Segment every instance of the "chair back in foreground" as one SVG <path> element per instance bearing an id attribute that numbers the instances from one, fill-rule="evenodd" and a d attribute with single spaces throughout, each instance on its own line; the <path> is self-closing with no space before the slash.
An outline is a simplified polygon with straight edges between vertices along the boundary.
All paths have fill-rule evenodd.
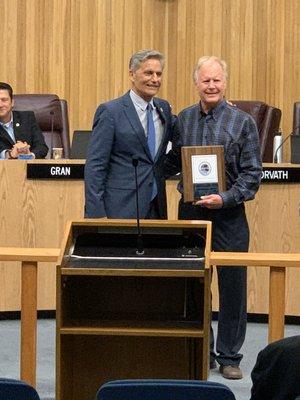
<path id="1" fill-rule="evenodd" d="M 258 101 L 238 101 L 232 100 L 232 103 L 242 110 L 250 114 L 256 122 L 258 130 L 260 142 L 261 150 L 262 162 L 273 162 L 273 145 L 274 137 L 279 130 L 281 115 L 282 114 L 280 109 L 270 106 L 264 102 Z"/>
<path id="2" fill-rule="evenodd" d="M 206 381 L 180 380 L 118 380 L 108 382 L 101 386 L 96 395 L 96 400 L 235 400 L 235 397 L 232 391 L 225 385 L 218 383 Z"/>
<path id="3" fill-rule="evenodd" d="M 0 400 L 41 400 L 38 394 L 34 388 L 25 382 L 23 381 L 12 379 L 4 378 L 0 378 Z"/>
<path id="4" fill-rule="evenodd" d="M 69 158 L 70 150 L 69 122 L 68 115 L 68 109 L 66 100 L 59 99 L 58 95 L 52 94 L 14 94 L 14 110 L 21 111 L 33 111 L 37 121 L 43 133 L 47 145 L 49 149 L 57 147 L 58 148 L 63 148 L 63 158 Z M 52 130 L 52 125 L 53 127 L 53 133 Z"/>

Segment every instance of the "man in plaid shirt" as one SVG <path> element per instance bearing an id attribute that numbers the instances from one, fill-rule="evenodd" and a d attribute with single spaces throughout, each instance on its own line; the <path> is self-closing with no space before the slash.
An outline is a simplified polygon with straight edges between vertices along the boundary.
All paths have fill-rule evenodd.
<path id="1" fill-rule="evenodd" d="M 194 74 L 194 81 L 200 97 L 200 102 L 183 110 L 179 115 L 176 123 L 172 150 L 168 153 L 165 163 L 166 175 L 170 176 L 181 170 L 181 146 L 201 146 L 220 145 L 224 146 L 226 178 L 226 190 L 219 193 L 202 196 L 200 200 L 194 203 L 184 203 L 182 197 L 179 204 L 179 219 L 189 219 L 208 220 L 212 221 L 213 228 L 212 249 L 216 251 L 226 251 L 247 252 L 249 245 L 249 230 L 245 212 L 244 202 L 253 199 L 259 187 L 262 169 L 259 140 L 256 124 L 251 116 L 228 103 L 224 98 L 227 80 L 227 67 L 225 61 L 213 56 L 206 56 L 199 59 Z M 210 366 L 215 369 L 217 360 L 220 366 L 220 372 L 226 379 L 242 379 L 242 372 L 239 365 L 243 355 L 239 353 L 245 338 L 247 319 L 247 273 L 245 267 L 218 267 L 219 306 L 218 331 L 215 351 L 213 332 L 211 338 Z M 182 194 L 183 188 L 181 181 L 177 187 Z"/>

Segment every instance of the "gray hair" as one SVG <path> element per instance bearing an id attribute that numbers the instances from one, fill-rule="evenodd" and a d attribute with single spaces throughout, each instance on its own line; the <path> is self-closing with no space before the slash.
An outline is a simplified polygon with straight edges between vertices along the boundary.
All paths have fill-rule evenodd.
<path id="1" fill-rule="evenodd" d="M 222 68 L 226 81 L 228 77 L 228 70 L 227 65 L 225 61 L 215 56 L 204 56 L 200 58 L 199 59 L 194 70 L 193 77 L 195 83 L 197 82 L 198 78 L 198 72 L 203 65 L 205 63 L 210 61 L 215 62 L 217 62 Z"/>
<path id="2" fill-rule="evenodd" d="M 139 51 L 132 55 L 132 56 L 129 62 L 129 69 L 133 71 L 135 71 L 140 68 L 141 63 L 149 59 L 158 59 L 160 62 L 163 70 L 164 66 L 165 58 L 163 54 L 157 51 L 153 50 L 139 50 Z"/>

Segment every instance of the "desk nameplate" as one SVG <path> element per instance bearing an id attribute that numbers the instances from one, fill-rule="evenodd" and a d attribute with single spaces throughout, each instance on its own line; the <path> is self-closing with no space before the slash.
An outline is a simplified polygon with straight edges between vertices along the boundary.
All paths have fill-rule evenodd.
<path id="1" fill-rule="evenodd" d="M 274 184 L 279 183 L 300 183 L 300 168 L 286 167 L 282 167 L 280 165 L 276 166 L 268 167 L 263 167 L 262 178 L 262 183 L 270 183 Z"/>
<path id="2" fill-rule="evenodd" d="M 84 179 L 84 164 L 68 163 L 64 164 L 58 163 L 48 163 L 50 164 L 42 163 L 27 163 L 27 179 L 31 179 L 64 180 L 80 180 Z"/>
<path id="3" fill-rule="evenodd" d="M 27 163 L 27 179 L 68 180 L 80 180 L 84 179 L 84 164 L 72 163 L 68 163 L 64 164 L 60 163 L 35 163 Z M 300 183 L 300 168 L 282 166 L 278 165 L 278 166 L 263 167 L 262 178 L 262 183 Z M 173 178 L 176 179 L 180 179 L 180 175 Z"/>

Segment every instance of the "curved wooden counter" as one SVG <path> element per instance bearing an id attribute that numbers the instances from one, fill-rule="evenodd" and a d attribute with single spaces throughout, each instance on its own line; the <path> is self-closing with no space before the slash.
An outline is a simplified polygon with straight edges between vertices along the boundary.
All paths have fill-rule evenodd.
<path id="1" fill-rule="evenodd" d="M 26 176 L 26 161 L 17 161 L 5 160 L 0 162 L 0 189 L 1 197 L 0 220 L 0 247 L 14 246 L 25 247 L 60 247 L 67 221 L 82 218 L 84 203 L 84 186 L 82 180 L 28 180 Z M 255 200 L 247 203 L 246 207 L 251 233 L 251 241 L 250 252 L 270 252 L 295 253 L 300 252 L 300 182 L 291 184 L 262 184 Z M 20 269 L 17 262 L 0 262 L 0 311 L 9 311 L 20 310 Z M 248 311 L 254 313 L 268 313 L 268 283 L 269 277 L 268 268 L 261 268 L 249 267 L 248 282 Z M 55 263 L 45 263 L 38 271 L 38 309 L 47 310 L 55 308 Z M 300 282 L 300 277 L 295 268 L 288 268 L 286 282 L 286 314 L 300 316 L 300 310 L 298 289 Z M 172 219 L 177 216 L 178 195 L 176 189 L 176 181 L 169 181 L 167 185 L 168 197 L 169 218 Z M 213 290 L 214 308 L 217 309 L 216 273 L 214 275 Z M 76 164 L 85 164 L 80 160 L 60 160 L 61 165 Z M 54 160 L 36 160 L 29 163 L 56 163 Z M 295 164 L 292 168 L 300 168 Z"/>

